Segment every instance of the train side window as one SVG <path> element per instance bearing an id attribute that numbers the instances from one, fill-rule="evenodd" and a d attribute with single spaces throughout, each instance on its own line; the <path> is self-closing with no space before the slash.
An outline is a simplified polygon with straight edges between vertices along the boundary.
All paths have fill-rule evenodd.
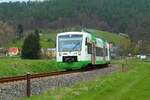
<path id="1" fill-rule="evenodd" d="M 87 48 L 88 54 L 92 54 L 92 44 L 91 43 L 87 43 Z"/>
<path id="2" fill-rule="evenodd" d="M 105 49 L 106 56 L 108 56 L 108 48 Z"/>
<path id="3" fill-rule="evenodd" d="M 96 48 L 96 56 L 103 56 L 103 48 L 97 47 Z"/>

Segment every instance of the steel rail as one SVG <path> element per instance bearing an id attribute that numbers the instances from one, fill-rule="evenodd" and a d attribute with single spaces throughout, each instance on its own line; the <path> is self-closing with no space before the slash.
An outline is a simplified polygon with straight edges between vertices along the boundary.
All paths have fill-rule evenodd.
<path id="1" fill-rule="evenodd" d="M 105 68 L 103 67 L 88 67 L 85 69 L 77 70 L 65 71 L 61 71 L 53 72 L 45 73 L 31 74 L 30 77 L 32 79 L 44 77 L 55 76 L 67 74 L 76 73 L 81 72 L 85 72 L 95 70 L 101 68 Z M 2 78 L 0 78 L 0 83 L 6 83 L 18 81 L 27 80 L 27 75 L 23 75 L 21 76 L 8 77 L 4 78 L 6 77 Z"/>

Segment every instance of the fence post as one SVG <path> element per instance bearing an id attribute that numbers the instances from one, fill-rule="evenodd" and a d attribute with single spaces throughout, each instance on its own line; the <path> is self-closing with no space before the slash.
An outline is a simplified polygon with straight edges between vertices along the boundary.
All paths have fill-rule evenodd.
<path id="1" fill-rule="evenodd" d="M 124 72 L 124 64 L 122 64 L 122 72 Z"/>
<path id="2" fill-rule="evenodd" d="M 127 66 L 127 61 L 128 59 L 126 57 L 125 61 L 126 59 L 126 64 Z"/>
<path id="3" fill-rule="evenodd" d="M 26 88 L 27 92 L 27 97 L 30 97 L 31 95 L 31 81 L 30 77 L 31 79 L 30 74 L 29 72 L 27 75 L 27 84 Z"/>
<path id="4" fill-rule="evenodd" d="M 111 65 L 109 65 L 110 73 L 111 71 Z"/>

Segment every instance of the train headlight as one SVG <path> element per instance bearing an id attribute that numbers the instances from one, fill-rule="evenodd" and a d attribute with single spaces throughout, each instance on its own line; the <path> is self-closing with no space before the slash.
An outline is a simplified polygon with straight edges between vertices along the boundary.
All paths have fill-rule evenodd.
<path id="1" fill-rule="evenodd" d="M 78 55 L 81 56 L 81 52 L 78 52 Z"/>

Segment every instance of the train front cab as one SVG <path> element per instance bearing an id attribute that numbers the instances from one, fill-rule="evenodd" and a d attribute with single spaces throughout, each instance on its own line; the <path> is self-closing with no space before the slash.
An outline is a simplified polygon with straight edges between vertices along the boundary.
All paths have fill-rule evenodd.
<path id="1" fill-rule="evenodd" d="M 58 63 L 58 67 L 62 69 L 69 69 L 67 70 L 74 69 L 80 69 L 84 66 L 88 64 L 87 63 L 84 59 L 84 53 L 82 53 L 86 51 L 84 51 L 85 39 L 85 33 L 81 32 L 64 32 L 66 33 L 61 33 L 57 35 L 57 54 L 56 58 Z"/>

